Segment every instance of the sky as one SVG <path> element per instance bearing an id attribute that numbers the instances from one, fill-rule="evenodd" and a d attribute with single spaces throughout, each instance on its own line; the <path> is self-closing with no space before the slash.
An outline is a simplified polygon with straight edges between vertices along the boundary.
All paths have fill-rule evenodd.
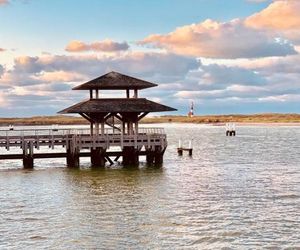
<path id="1" fill-rule="evenodd" d="M 111 71 L 116 71 L 156 83 L 158 87 L 141 91 L 141 96 L 178 109 L 174 114 L 186 114 L 192 101 L 197 115 L 209 114 L 300 113 L 300 0 L 128 0 L 50 0 L 0 0 L 0 117 L 19 117 L 39 115 L 54 115 L 61 110 L 89 96 L 85 91 L 71 91 L 72 87 L 81 84 Z M 103 97 L 122 97 L 124 93 L 115 94 L 108 91 L 101 92 Z"/>

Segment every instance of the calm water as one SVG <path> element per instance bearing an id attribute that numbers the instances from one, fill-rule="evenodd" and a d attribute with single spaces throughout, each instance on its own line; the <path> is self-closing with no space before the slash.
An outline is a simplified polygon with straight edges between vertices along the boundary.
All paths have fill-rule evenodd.
<path id="1" fill-rule="evenodd" d="M 223 127 L 184 125 L 164 125 L 168 135 L 169 145 L 164 158 L 165 162 L 162 169 L 147 168 L 143 165 L 138 169 L 123 169 L 119 166 L 102 170 L 90 170 L 88 159 L 82 160 L 83 170 L 67 170 L 63 159 L 36 161 L 37 168 L 32 171 L 22 170 L 20 161 L 0 162 L 0 249 L 167 249 L 216 249 L 225 248 L 252 249 L 264 247 L 300 249 L 300 127 L 246 127 L 238 128 L 238 136 L 234 138 L 225 138 Z M 185 155 L 181 158 L 177 157 L 176 149 L 179 137 L 194 140 L 194 154 L 192 159 Z"/>

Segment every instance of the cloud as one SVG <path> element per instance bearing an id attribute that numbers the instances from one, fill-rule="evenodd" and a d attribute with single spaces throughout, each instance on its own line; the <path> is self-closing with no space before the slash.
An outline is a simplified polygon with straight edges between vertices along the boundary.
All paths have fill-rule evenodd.
<path id="1" fill-rule="evenodd" d="M 3 76 L 0 80 L 0 87 L 3 91 L 3 98 L 12 105 L 4 108 L 6 111 L 0 109 L 0 114 L 7 111 L 10 107 L 14 106 L 13 115 L 21 114 L 32 115 L 42 111 L 37 105 L 33 107 L 28 99 L 36 97 L 35 102 L 40 105 L 46 110 L 41 114 L 49 113 L 53 113 L 67 106 L 86 98 L 87 93 L 82 91 L 71 91 L 72 87 L 99 76 L 113 70 L 155 82 L 168 84 L 178 81 L 183 81 L 190 70 L 196 70 L 199 66 L 199 62 L 194 58 L 186 57 L 167 53 L 147 52 L 128 52 L 128 53 L 109 56 L 92 54 L 86 55 L 45 55 L 33 57 L 29 56 L 19 57 L 15 59 L 13 68 L 4 71 Z M 152 91 L 147 91 L 147 96 L 158 99 L 162 97 L 167 98 L 168 93 L 157 90 Z M 43 100 L 43 96 L 48 98 Z"/>
<path id="2" fill-rule="evenodd" d="M 245 21 L 248 26 L 256 28 L 267 28 L 277 30 L 300 29 L 300 1 L 296 0 L 290 1 L 282 0 L 284 1 L 276 1 L 272 3 L 266 8 L 260 12 L 248 17 Z"/>
<path id="3" fill-rule="evenodd" d="M 257 97 L 262 96 L 268 94 L 269 90 L 263 87 L 256 86 L 238 85 L 230 85 L 224 89 L 210 90 L 186 91 L 180 91 L 175 94 L 175 97 L 190 99 L 214 99 L 218 98 L 219 99 L 230 98 L 239 97 L 237 98 Z"/>
<path id="4" fill-rule="evenodd" d="M 57 76 L 60 71 L 60 77 L 66 77 L 67 72 L 71 73 L 67 77 L 71 79 L 64 79 L 74 81 L 73 77 L 81 78 L 82 76 L 88 79 L 95 77 L 113 70 L 122 72 L 139 77 L 155 79 L 156 81 L 169 82 L 180 79 L 192 69 L 197 69 L 199 65 L 197 59 L 167 53 L 143 52 L 131 52 L 123 55 L 109 56 L 85 55 L 86 56 L 46 55 L 39 57 L 20 57 L 15 59 L 14 68 L 9 72 L 10 76 L 22 79 L 23 84 L 15 79 L 14 78 L 15 84 L 26 85 L 30 84 L 30 80 L 33 80 L 31 84 L 36 84 L 35 80 L 39 77 L 42 81 L 41 75 L 48 78 Z M 73 75 L 75 71 L 77 75 Z M 55 72 L 53 73 L 46 73 L 48 72 Z"/>
<path id="5" fill-rule="evenodd" d="M 247 0 L 247 2 L 260 3 L 265 2 L 270 0 Z"/>
<path id="6" fill-rule="evenodd" d="M 225 65 L 213 64 L 207 65 L 201 65 L 199 70 L 188 72 L 187 79 L 193 84 L 195 88 L 204 90 L 205 89 L 217 89 L 225 87 L 231 84 L 256 85 L 261 85 L 266 82 L 263 76 L 257 73 L 252 70 L 241 68 L 237 66 L 233 66 L 229 67 Z"/>
<path id="7" fill-rule="evenodd" d="M 79 74 L 75 72 L 68 72 L 60 70 L 60 71 L 47 72 L 43 72 L 39 74 L 34 76 L 34 78 L 41 81 L 42 82 L 76 82 L 83 81 L 87 78 L 83 75 Z"/>
<path id="8" fill-rule="evenodd" d="M 4 73 L 4 68 L 0 63 L 0 80 L 1 78 Z"/>
<path id="9" fill-rule="evenodd" d="M 81 41 L 71 41 L 67 46 L 65 50 L 69 52 L 80 52 L 91 51 L 110 52 L 125 51 L 129 49 L 129 45 L 125 42 L 120 43 L 112 41 L 112 40 L 107 39 L 102 41 L 96 42 L 94 42 L 90 44 L 85 43 Z"/>
<path id="10" fill-rule="evenodd" d="M 2 52 L 7 51 L 5 49 L 1 48 L 0 47 L 0 52 Z"/>
<path id="11" fill-rule="evenodd" d="M 276 102 L 274 103 L 281 102 L 300 102 L 300 94 L 283 94 L 285 95 L 280 95 L 264 97 L 260 98 L 259 99 L 260 102 Z"/>
<path id="12" fill-rule="evenodd" d="M 9 3 L 9 1 L 7 0 L 0 0 L 0 6 L 3 5 L 5 5 Z"/>
<path id="13" fill-rule="evenodd" d="M 296 0 L 279 0 L 273 2 L 266 8 L 260 12 L 256 13 L 250 17 L 246 18 L 245 23 L 248 27 L 251 27 L 257 29 L 266 29 L 272 31 L 280 36 L 286 37 L 296 44 L 300 44 L 300 1 Z"/>
<path id="14" fill-rule="evenodd" d="M 165 35 L 151 35 L 149 36 L 139 43 L 143 45 L 150 45 L 168 50 L 178 54 L 197 57 L 224 58 L 234 59 L 237 58 L 253 58 L 275 56 L 283 56 L 291 54 L 296 54 L 296 52 L 292 45 L 287 41 L 283 39 L 279 39 L 264 30 L 259 30 L 245 26 L 243 20 L 237 19 L 223 23 L 213 21 L 209 19 L 201 23 L 189 25 L 177 28 L 175 31 Z"/>

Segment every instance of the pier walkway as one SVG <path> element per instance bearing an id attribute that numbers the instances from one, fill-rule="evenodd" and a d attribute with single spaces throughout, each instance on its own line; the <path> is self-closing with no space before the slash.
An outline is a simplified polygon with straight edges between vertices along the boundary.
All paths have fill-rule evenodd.
<path id="1" fill-rule="evenodd" d="M 121 131 L 111 128 L 105 128 L 104 133 L 99 135 L 90 135 L 90 129 L 48 129 L 0 130 L 0 162 L 1 165 L 1 160 L 22 159 L 25 168 L 33 168 L 33 159 L 42 158 L 53 158 L 66 157 L 68 167 L 79 167 L 79 157 L 91 157 L 92 165 L 103 167 L 105 162 L 114 163 L 109 157 L 114 157 L 117 161 L 121 156 L 125 165 L 135 165 L 138 161 L 138 155 L 146 155 L 147 163 L 156 163 L 158 164 L 162 162 L 162 156 L 167 146 L 166 135 L 163 128 L 138 128 L 138 133 L 129 134 L 125 134 Z M 41 147 L 48 147 L 49 149 L 64 148 L 66 152 L 56 153 L 52 152 L 42 153 L 37 153 Z M 9 153 L 11 148 L 21 148 L 20 154 L 13 154 Z"/>

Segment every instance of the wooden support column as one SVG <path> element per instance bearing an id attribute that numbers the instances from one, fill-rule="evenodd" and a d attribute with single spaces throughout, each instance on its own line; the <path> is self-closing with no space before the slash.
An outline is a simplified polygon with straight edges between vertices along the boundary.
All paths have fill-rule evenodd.
<path id="1" fill-rule="evenodd" d="M 126 166 L 138 166 L 139 164 L 139 150 L 132 147 L 127 146 L 123 148 L 123 165 Z"/>
<path id="2" fill-rule="evenodd" d="M 130 98 L 130 93 L 129 89 L 126 89 L 126 98 Z"/>
<path id="3" fill-rule="evenodd" d="M 138 127 L 138 121 L 136 121 L 135 124 L 135 133 L 137 136 L 139 132 Z"/>
<path id="4" fill-rule="evenodd" d="M 104 135 L 105 133 L 105 123 L 104 122 L 105 121 L 101 122 L 101 135 Z"/>
<path id="5" fill-rule="evenodd" d="M 134 98 L 138 98 L 138 90 L 136 89 L 134 89 Z"/>
<path id="6" fill-rule="evenodd" d="M 95 123 L 95 127 L 96 133 L 94 133 L 98 136 L 100 131 L 99 130 L 99 123 L 97 122 Z"/>
<path id="7" fill-rule="evenodd" d="M 79 168 L 80 164 L 80 150 L 76 145 L 76 136 L 74 139 L 73 137 L 71 141 L 68 141 L 67 150 L 66 149 L 67 156 L 66 161 L 67 159 L 67 166 L 70 168 Z"/>
<path id="8" fill-rule="evenodd" d="M 90 99 L 93 99 L 93 90 L 90 89 Z"/>
<path id="9" fill-rule="evenodd" d="M 163 157 L 164 151 L 163 151 L 161 146 L 155 146 L 154 158 L 154 162 L 155 166 L 160 166 L 163 162 Z"/>
<path id="10" fill-rule="evenodd" d="M 122 134 L 126 134 L 126 125 L 124 121 L 122 121 Z"/>
<path id="11" fill-rule="evenodd" d="M 94 134 L 93 123 L 92 121 L 90 124 L 90 135 L 92 136 Z"/>
<path id="12" fill-rule="evenodd" d="M 24 169 L 33 169 L 34 165 L 33 154 L 33 144 L 31 143 L 28 144 L 26 141 L 23 149 L 23 165 Z"/>
<path id="13" fill-rule="evenodd" d="M 105 154 L 106 150 L 103 148 L 98 147 L 94 149 L 92 147 L 91 152 L 91 163 L 92 167 L 96 167 L 97 168 L 101 167 L 105 167 Z"/>
<path id="14" fill-rule="evenodd" d="M 154 151 L 149 148 L 150 149 L 146 149 L 146 161 L 147 165 L 153 165 L 155 156 Z"/>
<path id="15" fill-rule="evenodd" d="M 77 148 L 73 150 L 72 151 L 69 147 L 67 150 L 67 166 L 70 168 L 79 168 L 80 164 L 80 150 Z"/>

